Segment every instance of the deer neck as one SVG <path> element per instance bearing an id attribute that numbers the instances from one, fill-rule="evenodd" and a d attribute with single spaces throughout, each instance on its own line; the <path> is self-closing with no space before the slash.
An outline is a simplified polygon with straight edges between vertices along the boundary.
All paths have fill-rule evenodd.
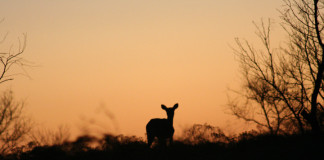
<path id="1" fill-rule="evenodd" d="M 170 125 L 173 126 L 173 115 L 172 117 L 168 117 L 167 119 Z"/>

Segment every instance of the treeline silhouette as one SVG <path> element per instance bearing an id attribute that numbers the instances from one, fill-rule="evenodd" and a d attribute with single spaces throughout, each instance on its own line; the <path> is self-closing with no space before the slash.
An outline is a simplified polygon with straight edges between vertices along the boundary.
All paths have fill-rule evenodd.
<path id="1" fill-rule="evenodd" d="M 0 160 L 92 160 L 115 159 L 154 159 L 158 160 L 163 159 L 217 159 L 283 159 L 308 159 L 323 158 L 322 153 L 324 146 L 324 135 L 318 135 L 315 137 L 311 133 L 286 135 L 274 135 L 254 130 L 231 136 L 226 136 L 221 129 L 205 124 L 197 124 L 183 131 L 183 136 L 174 140 L 173 146 L 161 147 L 157 143 L 153 143 L 153 147 L 149 149 L 145 138 L 133 136 L 115 135 L 107 134 L 100 138 L 87 135 L 80 136 L 75 141 L 66 141 L 60 144 L 50 145 L 41 145 L 31 142 L 8 154 L 0 156 Z"/>

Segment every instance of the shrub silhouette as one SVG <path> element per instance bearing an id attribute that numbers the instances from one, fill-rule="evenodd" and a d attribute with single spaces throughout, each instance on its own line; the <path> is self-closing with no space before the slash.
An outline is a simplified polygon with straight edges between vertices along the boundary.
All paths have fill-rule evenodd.
<path id="1" fill-rule="evenodd" d="M 210 125 L 205 123 L 206 124 L 195 124 L 191 127 L 187 129 L 184 130 L 182 134 L 182 141 L 188 144 L 192 144 L 211 143 L 228 143 L 230 140 L 230 138 L 226 136 L 222 130 L 220 128 L 216 127 Z"/>
<path id="2" fill-rule="evenodd" d="M 301 135 L 297 134 L 291 135 L 273 135 L 266 133 L 261 133 L 256 131 L 244 132 L 234 137 L 227 137 L 219 128 L 206 124 L 197 124 L 185 130 L 183 138 L 175 140 L 172 146 L 165 149 L 159 148 L 148 149 L 146 143 L 142 138 L 134 136 L 115 135 L 107 134 L 100 138 L 86 135 L 80 136 L 76 140 L 63 143 L 59 145 L 54 145 L 34 146 L 29 150 L 0 156 L 1 160 L 39 160 L 43 159 L 56 160 L 86 160 L 121 159 L 152 159 L 156 160 L 163 159 L 252 159 L 311 159 L 321 154 L 321 149 L 315 150 L 317 154 L 311 148 L 323 148 L 324 144 L 324 135 L 321 136 L 321 141 L 316 141 L 311 134 L 307 134 Z"/>

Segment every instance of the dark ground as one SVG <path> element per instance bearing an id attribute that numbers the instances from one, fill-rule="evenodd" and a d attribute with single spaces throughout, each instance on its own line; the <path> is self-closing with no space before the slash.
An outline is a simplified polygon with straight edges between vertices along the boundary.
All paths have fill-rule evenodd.
<path id="1" fill-rule="evenodd" d="M 108 159 L 116 160 L 131 159 L 142 160 L 152 159 L 156 160 L 175 159 L 179 160 L 214 159 L 220 160 L 227 159 L 253 159 L 257 160 L 292 159 L 297 160 L 324 159 L 324 136 L 314 136 L 310 134 L 301 135 L 277 136 L 265 134 L 260 134 L 258 135 L 252 135 L 242 136 L 238 139 L 234 138 L 225 143 L 223 142 L 213 142 L 203 141 L 193 144 L 191 144 L 184 140 L 180 141 L 175 141 L 173 145 L 165 148 L 157 145 L 151 149 L 148 148 L 146 143 L 141 139 L 134 137 L 118 136 L 106 135 L 103 139 L 98 139 L 88 136 L 83 136 L 72 142 L 66 142 L 60 145 L 44 146 L 34 146 L 28 150 L 16 152 L 9 155 L 3 156 L 0 157 L 1 160 L 110 160 Z M 93 142 L 97 143 L 96 147 L 89 147 Z"/>

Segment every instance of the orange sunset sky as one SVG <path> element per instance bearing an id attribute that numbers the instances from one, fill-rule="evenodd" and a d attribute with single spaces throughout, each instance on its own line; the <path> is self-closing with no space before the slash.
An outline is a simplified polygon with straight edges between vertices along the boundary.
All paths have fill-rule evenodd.
<path id="1" fill-rule="evenodd" d="M 68 125 L 74 135 L 80 133 L 85 129 L 99 133 L 111 133 L 144 136 L 146 123 L 152 118 L 162 118 L 167 116 L 160 106 L 164 104 L 169 107 L 179 102 L 179 107 L 176 111 L 174 121 L 175 135 L 180 135 L 181 130 L 196 123 L 206 123 L 220 127 L 226 131 L 233 133 L 249 127 L 237 122 L 233 116 L 229 115 L 226 108 L 228 88 L 234 88 L 240 85 L 240 80 L 238 64 L 231 48 L 234 44 L 234 37 L 248 38 L 252 42 L 256 41 L 255 30 L 252 21 L 259 22 L 261 18 L 271 18 L 277 23 L 274 27 L 273 40 L 281 39 L 278 10 L 284 2 L 280 0 L 0 0 L 0 17 L 5 19 L 0 25 L 0 33 L 1 37 L 8 32 L 6 44 L 0 46 L 1 52 L 9 50 L 8 44 L 18 45 L 18 37 L 22 37 L 22 33 L 27 33 L 27 46 L 23 57 L 32 62 L 34 67 L 25 68 L 31 78 L 24 76 L 16 76 L 15 80 L 0 85 L 1 91 L 12 89 L 17 99 L 26 101 L 26 113 L 31 116 L 37 127 L 56 128 L 60 125 Z"/>

